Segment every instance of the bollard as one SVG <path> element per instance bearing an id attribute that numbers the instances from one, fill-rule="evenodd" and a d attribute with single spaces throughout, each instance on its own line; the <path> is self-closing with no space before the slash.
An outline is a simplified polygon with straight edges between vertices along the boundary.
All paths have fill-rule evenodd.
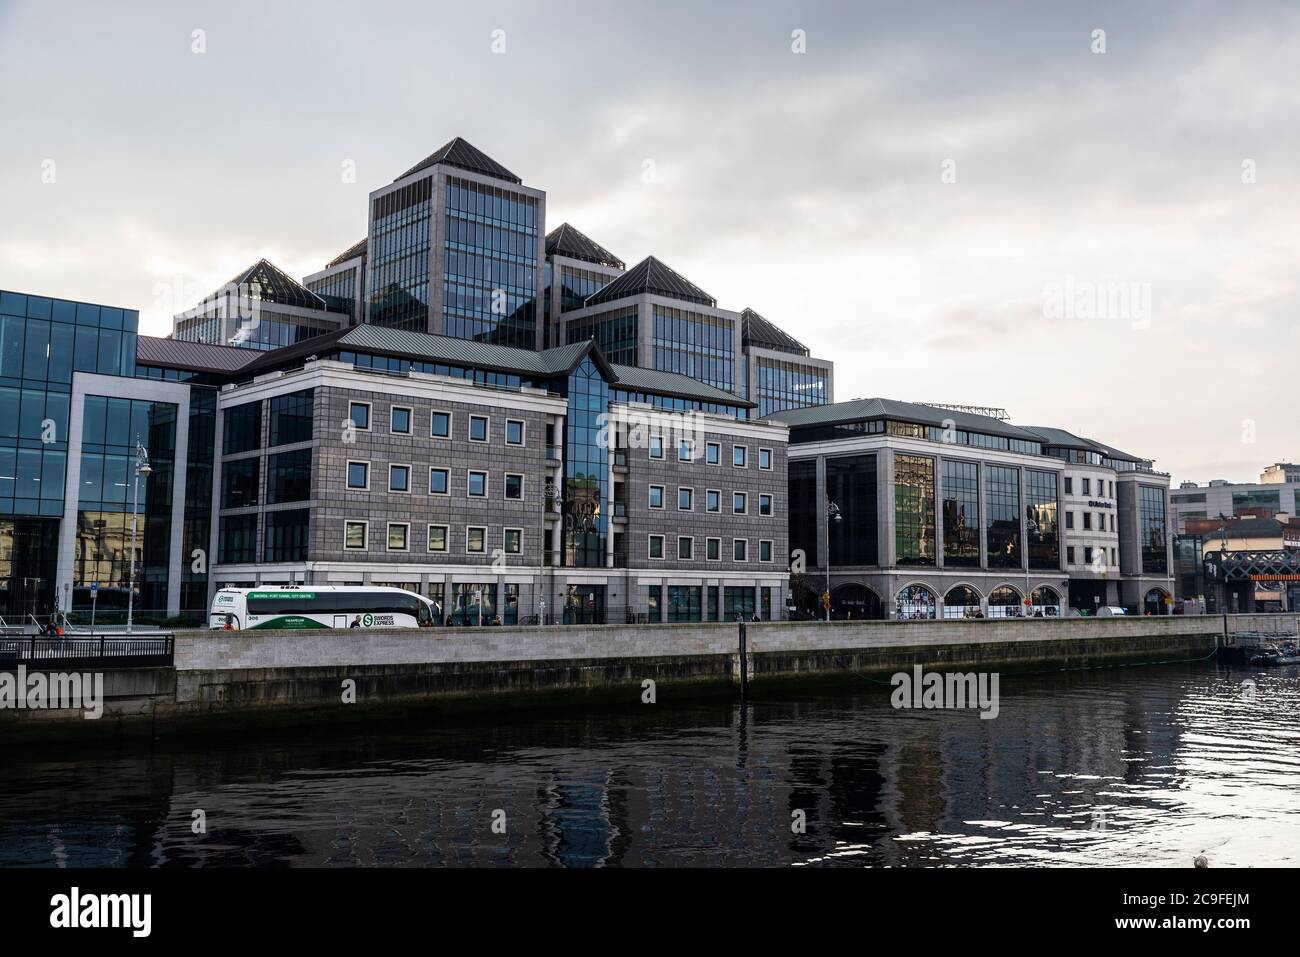
<path id="1" fill-rule="evenodd" d="M 740 667 L 740 687 L 742 703 L 745 701 L 747 694 L 747 638 L 746 623 L 742 620 L 739 624 L 739 645 Z"/>

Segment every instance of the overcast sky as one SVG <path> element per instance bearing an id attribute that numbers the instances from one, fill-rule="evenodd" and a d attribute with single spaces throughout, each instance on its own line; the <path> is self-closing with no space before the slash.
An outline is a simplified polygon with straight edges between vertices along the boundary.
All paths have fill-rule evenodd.
<path id="1" fill-rule="evenodd" d="M 458 134 L 548 194 L 548 228 L 567 220 L 631 264 L 653 253 L 732 309 L 751 306 L 836 363 L 836 399 L 874 396 L 1006 407 L 1017 423 L 1059 426 L 1153 459 L 1177 479 L 1253 480 L 1268 462 L 1300 459 L 1300 416 L 1296 411 L 1300 226 L 1300 14 L 1294 4 L 1139 3 L 909 4 L 733 2 L 330 3 L 246 2 L 73 3 L 0 1 L 0 287 L 140 308 L 143 332 L 168 333 L 171 315 L 264 256 L 301 278 L 366 234 L 366 195 Z"/>

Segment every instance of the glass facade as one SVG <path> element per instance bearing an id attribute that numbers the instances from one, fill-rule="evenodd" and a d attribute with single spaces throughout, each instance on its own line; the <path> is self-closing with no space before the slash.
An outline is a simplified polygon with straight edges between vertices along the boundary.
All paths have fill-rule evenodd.
<path id="1" fill-rule="evenodd" d="M 308 289 L 322 298 L 331 310 L 356 317 L 359 269 L 355 266 L 305 283 Z"/>
<path id="2" fill-rule="evenodd" d="M 634 366 L 638 364 L 639 309 L 636 305 L 596 316 L 584 317 L 567 325 L 566 340 L 569 344 L 588 341 L 594 337 L 602 352 L 610 363 Z"/>
<path id="3" fill-rule="evenodd" d="M 329 321 L 314 321 L 305 317 L 271 311 L 263 307 L 255 320 L 239 321 L 229 344 L 251 349 L 267 351 L 298 343 L 306 339 L 334 331 L 338 328 L 337 323 Z M 192 341 L 207 341 L 226 344 L 220 340 L 205 340 L 194 337 Z"/>
<path id="4" fill-rule="evenodd" d="M 1025 474 L 1026 516 L 1026 536 L 1028 551 L 1029 567 L 1035 569 L 1058 569 L 1060 565 L 1060 556 L 1057 477 L 1056 473 L 1031 469 L 1026 469 Z"/>
<path id="5" fill-rule="evenodd" d="M 529 349 L 535 348 L 539 311 L 537 302 L 538 236 L 538 200 L 514 191 L 448 177 L 446 197 L 446 262 L 444 282 L 444 330 L 446 335 Z"/>
<path id="6" fill-rule="evenodd" d="M 839 508 L 840 521 L 829 520 L 828 527 L 830 565 L 835 566 L 878 565 L 877 470 L 876 454 L 825 459 L 827 498 Z M 805 507 L 811 510 L 815 525 L 816 511 L 815 487 Z M 792 487 L 791 510 L 794 502 Z"/>
<path id="7" fill-rule="evenodd" d="M 945 460 L 943 464 L 944 567 L 978 567 L 980 560 L 979 482 L 977 463 Z"/>
<path id="8" fill-rule="evenodd" d="M 563 491 L 564 537 L 563 564 L 572 567 L 604 567 L 609 515 L 609 485 L 608 450 L 598 441 L 600 416 L 608 411 L 609 397 L 608 386 L 600 371 L 587 357 L 568 377 L 565 455 L 565 487 Z"/>
<path id="9" fill-rule="evenodd" d="M 735 323 L 730 320 L 663 306 L 655 305 L 653 311 L 653 329 L 654 369 L 682 374 L 728 392 L 736 392 L 735 371 L 736 340 Z"/>
<path id="10" fill-rule="evenodd" d="M 790 538 L 789 545 L 791 552 L 802 551 L 807 568 L 820 566 L 822 560 L 818 542 L 816 461 L 812 460 L 788 461 L 788 505 Z"/>
<path id="11" fill-rule="evenodd" d="M 703 620 L 702 593 L 702 586 L 669 585 L 667 601 L 667 622 L 698 622 Z"/>
<path id="12" fill-rule="evenodd" d="M 1018 470 L 1010 467 L 986 465 L 984 469 L 985 473 L 987 517 L 986 528 L 988 567 L 993 568 L 1021 568 L 1020 533 L 1020 491 Z"/>
<path id="13" fill-rule="evenodd" d="M 268 445 L 272 447 L 282 445 L 310 441 L 312 437 L 313 415 L 313 390 L 309 389 L 269 399 L 269 436 Z"/>
<path id="14" fill-rule="evenodd" d="M 778 411 L 828 404 L 826 374 L 824 369 L 791 361 L 763 358 L 757 359 L 754 394 L 748 397 L 758 405 L 757 416 L 764 417 Z"/>
<path id="15" fill-rule="evenodd" d="M 147 447 L 152 472 L 139 480 L 139 508 L 137 518 L 135 607 L 142 612 L 165 613 L 167 606 L 173 487 L 175 471 L 177 408 L 175 404 L 87 395 L 84 403 L 79 495 L 73 569 L 74 609 L 90 609 L 90 584 L 99 583 L 97 601 L 105 601 L 105 608 L 126 604 L 116 598 L 126 595 L 130 579 L 131 529 L 135 487 L 136 437 Z"/>
<path id="16" fill-rule="evenodd" d="M 1234 516 L 1239 515 L 1244 509 L 1258 508 L 1267 509 L 1275 512 L 1281 509 L 1281 495 L 1280 490 L 1265 491 L 1261 490 L 1251 491 L 1233 491 L 1232 496 L 1232 504 Z M 1204 497 L 1200 500 L 1204 502 Z"/>
<path id="17" fill-rule="evenodd" d="M 431 205 L 433 177 L 426 177 L 373 200 L 371 212 L 371 232 L 368 247 L 371 265 L 372 287 L 369 297 L 369 322 L 379 325 L 425 331 L 428 324 Z"/>
<path id="18" fill-rule="evenodd" d="M 292 509 L 267 512 L 265 520 L 265 535 L 264 560 L 268 562 L 297 562 L 306 560 L 308 552 L 309 509 Z"/>
<path id="19" fill-rule="evenodd" d="M 1165 574 L 1168 570 L 1167 534 L 1165 506 L 1165 490 L 1156 486 L 1139 485 L 1139 516 L 1142 572 L 1148 574 Z"/>
<path id="20" fill-rule="evenodd" d="M 934 458 L 897 454 L 894 457 L 895 481 L 895 531 L 896 565 L 934 565 L 936 561 L 935 546 L 935 477 Z"/>

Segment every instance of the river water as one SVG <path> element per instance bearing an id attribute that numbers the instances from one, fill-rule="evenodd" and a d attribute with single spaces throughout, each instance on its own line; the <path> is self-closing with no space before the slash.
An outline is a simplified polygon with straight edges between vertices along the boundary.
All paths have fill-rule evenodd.
<path id="1" fill-rule="evenodd" d="M 976 710 L 895 710 L 887 683 L 860 678 L 840 691 L 751 701 L 745 710 L 725 699 L 673 704 L 662 685 L 657 704 L 610 704 L 368 725 L 362 730 L 240 735 L 228 741 L 131 742 L 94 750 L 20 749 L 6 753 L 0 766 L 0 865 L 85 866 L 724 866 L 1189 865 L 1204 853 L 1213 868 L 1300 864 L 1300 668 L 1261 669 L 1200 663 L 1001 677 L 998 717 L 982 720 Z"/>

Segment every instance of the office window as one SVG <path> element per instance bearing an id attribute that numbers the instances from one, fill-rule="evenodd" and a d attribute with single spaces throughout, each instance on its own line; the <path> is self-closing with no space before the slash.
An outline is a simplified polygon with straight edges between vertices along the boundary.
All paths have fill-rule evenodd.
<path id="1" fill-rule="evenodd" d="M 664 535 L 650 535 L 648 542 L 648 557 L 651 559 L 662 559 L 663 555 Z"/>
<path id="2" fill-rule="evenodd" d="M 259 489 L 261 460 L 258 456 L 224 463 L 222 470 L 222 508 L 239 508 L 259 505 L 260 497 Z M 115 472 L 115 486 L 117 478 L 123 478 L 130 471 L 129 464 L 123 463 Z M 14 458 L 10 457 L 6 461 L 13 462 Z M 87 473 L 83 465 L 83 476 Z"/>
<path id="3" fill-rule="evenodd" d="M 427 551 L 432 552 L 446 552 L 448 549 L 448 526 L 442 525 L 428 525 Z"/>
<path id="4" fill-rule="evenodd" d="M 255 450 L 261 447 L 261 402 L 257 401 L 226 409 L 224 413 L 223 446 L 223 455 Z M 19 369 L 5 375 L 21 374 Z M 17 403 L 15 399 L 14 407 L 16 411 Z M 5 343 L 10 342 L 6 335 Z M 15 341 L 22 343 L 20 337 Z"/>
<path id="5" fill-rule="evenodd" d="M 406 407 L 392 406 L 390 416 L 390 432 L 397 434 L 410 434 L 411 430 L 411 424 L 412 410 Z"/>
<path id="6" fill-rule="evenodd" d="M 505 498 L 509 500 L 521 500 L 523 496 L 523 487 L 524 477 L 522 474 L 510 473 L 505 474 L 504 492 Z"/>
<path id="7" fill-rule="evenodd" d="M 1066 529 L 1074 529 L 1075 525 L 1073 511 L 1065 512 L 1066 522 Z"/>
<path id="8" fill-rule="evenodd" d="M 720 555 L 721 538 L 706 538 L 706 559 L 709 561 L 721 561 Z"/>
<path id="9" fill-rule="evenodd" d="M 652 485 L 649 488 L 649 508 L 656 509 L 662 509 L 664 506 L 664 486 Z"/>
<path id="10" fill-rule="evenodd" d="M 688 560 L 692 559 L 693 547 L 693 538 L 686 536 L 678 536 L 678 556 L 679 560 Z"/>
<path id="11" fill-rule="evenodd" d="M 1092 513 L 1088 512 L 1082 512 L 1082 526 L 1084 530 L 1092 530 Z"/>
<path id="12" fill-rule="evenodd" d="M 714 513 L 720 512 L 720 505 L 721 491 L 716 489 L 708 489 L 706 492 L 706 511 Z"/>
<path id="13" fill-rule="evenodd" d="M 271 447 L 286 444 L 310 441 L 312 437 L 314 398 L 314 391 L 309 389 L 286 395 L 277 396 L 269 400 L 269 439 L 267 444 Z"/>
<path id="14" fill-rule="evenodd" d="M 346 521 L 345 526 L 344 548 L 352 550 L 363 550 L 367 548 L 368 530 L 368 521 Z"/>
<path id="15" fill-rule="evenodd" d="M 483 553 L 485 550 L 486 532 L 486 527 L 471 527 L 466 528 L 466 553 Z"/>
<path id="16" fill-rule="evenodd" d="M 370 427 L 370 422 L 371 404 L 364 402 L 351 402 L 349 405 L 349 416 L 356 429 L 369 431 Z"/>
<path id="17" fill-rule="evenodd" d="M 308 546 L 309 508 L 268 512 L 266 518 L 264 553 L 264 560 L 268 562 L 303 561 L 308 558 Z"/>
<path id="18" fill-rule="evenodd" d="M 935 464 L 932 458 L 911 455 L 895 454 L 895 548 L 897 565 L 932 565 L 936 564 L 935 477 Z M 1018 509 L 1012 509 L 1010 516 L 1018 528 Z M 992 565 L 994 541 L 990 535 L 990 562 Z"/>
<path id="19" fill-rule="evenodd" d="M 1067 564 L 1071 565 L 1075 564 L 1075 546 L 1067 546 Z"/>
<path id="20" fill-rule="evenodd" d="M 713 465 L 720 465 L 720 443 L 716 442 L 708 442 L 706 445 L 706 464 Z"/>
<path id="21" fill-rule="evenodd" d="M 311 498 L 312 452 L 311 448 L 303 448 L 292 451 L 275 454 L 268 457 L 267 472 L 267 500 L 269 504 L 305 501 Z"/>
<path id="22" fill-rule="evenodd" d="M 469 440 L 476 442 L 488 442 L 489 438 L 489 418 L 485 416 L 471 415 L 469 418 Z"/>
<path id="23" fill-rule="evenodd" d="M 522 420 L 506 419 L 506 441 L 508 445 L 521 446 L 525 445 L 525 422 Z"/>
<path id="24" fill-rule="evenodd" d="M 450 437 L 451 427 L 451 414 L 446 412 L 434 411 L 431 415 L 431 437 L 446 438 Z"/>
<path id="25" fill-rule="evenodd" d="M 409 525 L 404 523 L 388 523 L 388 544 L 387 546 L 389 551 L 406 551 L 408 546 L 409 530 Z"/>
<path id="26" fill-rule="evenodd" d="M 1067 494 L 1073 494 L 1073 481 L 1071 477 L 1064 477 L 1064 492 Z"/>
<path id="27" fill-rule="evenodd" d="M 678 493 L 678 509 L 687 511 L 693 510 L 693 489 L 689 488 L 679 488 Z"/>
<path id="28" fill-rule="evenodd" d="M 1082 494 L 1086 496 L 1091 494 L 1091 482 L 1089 478 L 1085 477 L 1081 479 L 1082 485 Z"/>
<path id="29" fill-rule="evenodd" d="M 746 514 L 747 510 L 747 493 L 743 492 L 733 492 L 733 514 Z"/>
<path id="30" fill-rule="evenodd" d="M 760 494 L 760 507 L 759 514 L 763 516 L 771 516 L 773 512 L 772 496 L 767 494 Z"/>
<path id="31" fill-rule="evenodd" d="M 761 448 L 758 450 L 759 456 L 759 462 L 758 466 L 760 470 L 771 470 L 772 466 L 772 450 L 767 448 Z"/>
<path id="32" fill-rule="evenodd" d="M 649 438 L 649 448 L 648 453 L 650 459 L 662 459 L 664 454 L 662 437 L 658 435 L 651 435 Z"/>
<path id="33" fill-rule="evenodd" d="M 349 461 L 347 465 L 347 488 L 354 490 L 368 490 L 369 484 L 368 474 L 369 462 Z"/>
<path id="34" fill-rule="evenodd" d="M 733 467 L 742 468 L 747 467 L 747 447 L 742 445 L 733 446 Z"/>
<path id="35" fill-rule="evenodd" d="M 390 492 L 410 492 L 410 467 L 406 465 L 390 465 L 389 488 Z"/>
<path id="36" fill-rule="evenodd" d="M 687 439 L 683 439 L 679 441 L 678 456 L 679 462 L 688 462 L 693 461 L 694 455 L 693 443 Z"/>
<path id="37" fill-rule="evenodd" d="M 435 468 L 430 469 L 430 479 L 429 490 L 430 494 L 439 495 L 449 495 L 449 470 L 445 468 Z"/>
<path id="38" fill-rule="evenodd" d="M 467 481 L 467 495 L 470 497 L 486 497 L 488 493 L 488 473 L 483 471 L 469 471 Z"/>
<path id="39" fill-rule="evenodd" d="M 1114 514 L 1112 513 L 1109 518 L 1109 529 L 1112 533 L 1116 531 L 1116 519 Z"/>
<path id="40" fill-rule="evenodd" d="M 733 542 L 733 560 L 736 562 L 747 562 L 747 539 L 735 539 Z"/>
<path id="41" fill-rule="evenodd" d="M 769 540 L 759 540 L 760 549 L 759 562 L 771 563 L 773 559 L 773 542 Z"/>
<path id="42" fill-rule="evenodd" d="M 522 533 L 522 529 L 514 528 L 505 528 L 503 534 L 503 551 L 507 554 L 521 554 Z"/>

